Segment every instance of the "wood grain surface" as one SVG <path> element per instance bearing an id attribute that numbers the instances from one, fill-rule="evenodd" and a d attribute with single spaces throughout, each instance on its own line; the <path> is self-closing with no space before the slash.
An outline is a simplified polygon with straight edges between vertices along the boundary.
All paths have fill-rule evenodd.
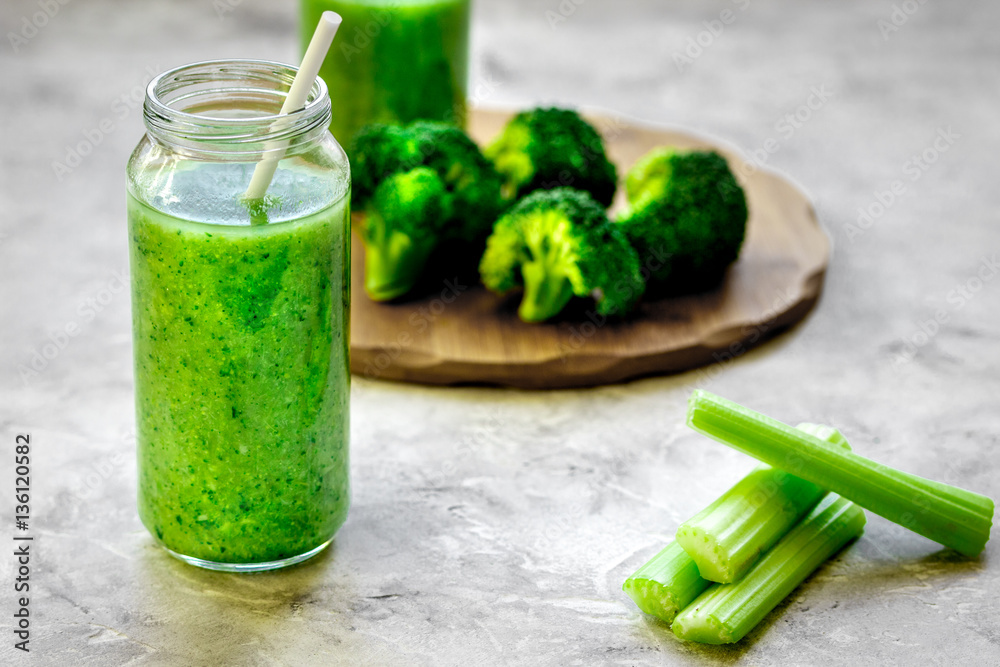
<path id="1" fill-rule="evenodd" d="M 750 215 L 746 240 L 740 256 L 718 288 L 698 295 L 643 300 L 635 314 L 625 321 L 603 322 L 582 312 L 554 323 L 524 324 L 516 316 L 518 296 L 502 298 L 469 281 L 444 281 L 421 298 L 383 304 L 371 301 L 363 290 L 363 250 L 355 234 L 353 241 L 351 346 L 352 372 L 364 377 L 432 384 L 487 384 L 539 389 L 588 386 L 619 382 L 635 377 L 678 372 L 737 355 L 802 319 L 819 298 L 829 257 L 829 241 L 817 222 L 810 202 L 799 189 L 777 174 L 745 167 L 742 159 L 731 151 L 680 131 L 643 126 L 609 115 L 587 114 L 606 138 L 609 155 L 618 167 L 620 177 L 642 155 L 655 146 L 712 147 L 725 154 L 747 192 Z M 493 138 L 510 116 L 510 112 L 476 110 L 471 114 L 469 132 L 480 144 Z M 623 194 L 620 190 L 612 211 L 621 207 Z"/>

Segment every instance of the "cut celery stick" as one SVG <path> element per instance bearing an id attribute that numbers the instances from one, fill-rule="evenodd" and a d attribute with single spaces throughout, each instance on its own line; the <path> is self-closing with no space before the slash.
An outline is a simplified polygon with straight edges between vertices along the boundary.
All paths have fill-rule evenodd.
<path id="1" fill-rule="evenodd" d="M 766 464 L 761 464 L 710 505 L 680 526 L 675 539 L 695 562 L 702 577 L 714 582 L 731 583 L 742 578 L 754 563 L 820 501 L 827 492 L 819 486 Z M 835 428 L 814 424 L 800 424 L 797 428 L 835 446 L 850 449 L 846 439 Z"/>
<path id="2" fill-rule="evenodd" d="M 899 471 L 844 450 L 827 446 L 818 438 L 708 392 L 697 390 L 690 397 L 687 423 L 691 428 L 758 459 L 839 494 L 865 508 L 913 531 L 970 557 L 978 556 L 988 541 L 994 509 L 994 502 L 985 496 Z"/>
<path id="3" fill-rule="evenodd" d="M 633 600 L 642 611 L 659 618 L 669 624 L 680 610 L 692 602 L 710 583 L 699 576 L 698 569 L 694 562 L 676 541 L 670 543 L 624 582 L 623 589 Z"/>
<path id="4" fill-rule="evenodd" d="M 865 522 L 864 512 L 856 505 L 833 494 L 827 494 L 808 516 L 786 535 L 738 583 L 713 585 L 674 618 L 672 627 L 674 634 L 681 639 L 712 644 L 734 643 L 740 640 L 811 573 L 852 539 L 862 533 Z"/>
<path id="5" fill-rule="evenodd" d="M 642 611 L 670 623 L 675 615 L 712 583 L 699 573 L 700 568 L 685 549 L 679 531 L 677 541 L 670 543 L 624 582 L 623 589 L 635 602 Z M 772 526 L 764 526 L 764 533 L 769 528 L 778 534 L 759 551 L 770 547 L 803 514 L 813 507 L 825 493 L 812 484 L 764 464 L 755 469 L 736 486 L 746 486 L 746 493 L 739 497 L 739 504 L 744 508 L 751 506 L 744 516 L 746 520 L 763 522 L 768 511 L 754 513 L 752 505 L 774 508 L 774 513 L 789 514 L 785 510 L 786 504 L 798 502 L 809 504 L 800 511 L 796 511 L 792 521 L 771 521 Z M 847 441 L 837 430 L 827 426 L 802 423 L 799 427 L 835 445 L 849 448 Z M 759 534 L 760 529 L 755 530 L 756 526 L 744 526 L 744 533 Z M 711 507 L 713 507 L 733 493 L 732 489 Z M 814 491 L 814 497 L 798 499 Z M 794 500 L 784 501 L 787 496 L 795 496 Z M 743 510 L 734 510 L 730 516 Z"/>

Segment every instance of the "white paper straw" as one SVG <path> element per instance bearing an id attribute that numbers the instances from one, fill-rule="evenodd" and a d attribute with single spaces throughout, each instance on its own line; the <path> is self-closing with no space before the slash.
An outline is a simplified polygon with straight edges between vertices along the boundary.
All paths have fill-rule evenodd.
<path id="1" fill-rule="evenodd" d="M 342 22 L 342 17 L 335 12 L 325 11 L 322 15 L 280 111 L 278 115 L 285 115 L 303 107 L 317 75 L 335 36 Z M 258 199 L 264 196 L 272 180 L 279 161 L 283 158 L 288 142 L 284 141 L 273 147 L 267 145 L 268 152 L 275 147 L 275 153 L 256 164 L 245 198 Z"/>

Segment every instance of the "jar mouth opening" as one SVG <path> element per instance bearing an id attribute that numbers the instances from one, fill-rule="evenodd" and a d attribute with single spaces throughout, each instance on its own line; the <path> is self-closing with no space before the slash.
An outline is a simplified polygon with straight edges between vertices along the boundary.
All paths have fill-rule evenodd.
<path id="1" fill-rule="evenodd" d="M 298 67 L 267 60 L 225 59 L 192 63 L 171 69 L 155 77 L 147 86 L 143 110 L 144 120 L 150 135 L 171 146 L 198 147 L 214 153 L 261 152 L 267 142 L 292 141 L 312 136 L 320 127 L 324 131 L 330 120 L 331 106 L 325 83 L 318 76 L 311 87 L 304 106 L 287 114 L 279 114 Z"/>

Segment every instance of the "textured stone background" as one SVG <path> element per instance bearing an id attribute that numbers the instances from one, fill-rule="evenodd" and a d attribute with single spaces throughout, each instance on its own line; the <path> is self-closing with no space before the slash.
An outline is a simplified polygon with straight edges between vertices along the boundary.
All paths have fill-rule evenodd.
<path id="1" fill-rule="evenodd" d="M 240 577 L 197 571 L 155 548 L 135 514 L 129 304 L 116 275 L 127 270 L 123 170 L 142 129 L 136 96 L 152 72 L 190 61 L 228 56 L 296 60 L 294 2 L 231 0 L 222 16 L 210 0 L 153 3 L 77 0 L 66 5 L 16 53 L 6 36 L 0 46 L 0 323 L 2 485 L 12 485 L 11 446 L 17 431 L 34 436 L 33 665 L 323 665 L 1000 664 L 1000 582 L 995 541 L 978 562 L 963 561 L 873 516 L 865 537 L 819 571 L 738 647 L 683 646 L 664 628 L 642 617 L 619 590 L 622 579 L 657 550 L 678 525 L 751 467 L 749 459 L 685 430 L 680 423 L 691 386 L 703 386 L 789 421 L 827 421 L 841 427 L 859 451 L 905 469 L 999 497 L 1000 278 L 976 283 L 977 272 L 1000 251 L 998 168 L 997 4 L 927 1 L 884 37 L 877 22 L 890 19 L 894 2 L 567 0 L 554 30 L 546 11 L 560 12 L 557 0 L 482 0 L 475 17 L 472 83 L 487 104 L 520 105 L 543 101 L 597 106 L 707 133 L 762 156 L 768 165 L 788 173 L 809 192 L 836 247 L 824 297 L 805 324 L 733 363 L 696 373 L 586 391 L 535 393 L 487 389 L 435 389 L 357 380 L 352 393 L 354 506 L 332 549 L 312 563 L 284 573 Z M 11 648 L 12 558 L 0 555 L 0 663 L 29 663 Z M 80 330 L 38 376 L 22 380 L 18 372 L 54 331 L 72 323 Z M 728 7 L 736 18 L 681 72 L 672 58 Z M 851 238 L 847 227 L 896 179 L 907 189 L 863 234 Z M 114 123 L 80 165 L 59 180 L 52 167 L 105 120 Z M 777 124 L 821 86 L 831 95 L 790 137 Z M 915 181 L 905 163 L 932 145 L 942 127 L 959 135 Z M 37 0 L 9 0 L 0 5 L 1 32 L 19 31 Z M 12 494 L 0 490 L 0 540 L 12 532 Z M 941 311 L 947 319 L 932 337 L 921 336 L 921 323 Z M 910 361 L 896 361 L 912 339 L 920 343 Z"/>

